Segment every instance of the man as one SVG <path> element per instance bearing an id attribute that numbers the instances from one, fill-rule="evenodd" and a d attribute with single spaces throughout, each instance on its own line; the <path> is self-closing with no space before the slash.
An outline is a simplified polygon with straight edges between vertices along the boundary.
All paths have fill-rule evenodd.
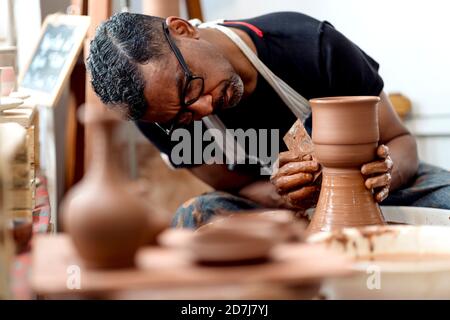
<path id="1" fill-rule="evenodd" d="M 187 167 L 196 176 L 218 191 L 200 196 L 181 206 L 174 219 L 174 226 L 198 227 L 219 211 L 249 209 L 258 207 L 303 209 L 316 201 L 319 187 L 312 183 L 314 173 L 318 170 L 318 164 L 309 157 L 300 159 L 284 148 L 278 158 L 279 168 L 270 179 L 257 173 L 253 165 L 199 164 L 185 163 L 175 164 L 171 156 L 175 143 L 170 137 L 175 128 L 183 128 L 193 132 L 194 122 L 212 114 L 217 114 L 227 128 L 278 129 L 280 140 L 297 119 L 236 45 L 219 30 L 193 27 L 189 22 L 177 17 L 162 18 L 125 13 L 114 16 L 99 27 L 92 43 L 87 64 L 94 89 L 104 103 L 125 113 L 128 118 L 135 121 L 140 130 L 153 143 L 178 167 Z M 369 56 L 326 21 L 322 22 L 299 13 L 281 12 L 239 21 L 225 21 L 223 25 L 235 32 L 269 69 L 307 99 L 320 97 L 367 95 L 380 97 L 379 112 L 380 145 L 377 151 L 380 159 L 362 166 L 361 170 L 366 179 L 366 187 L 374 191 L 375 200 L 386 205 L 404 205 L 449 208 L 450 179 L 448 172 L 425 164 L 419 164 L 415 140 L 400 121 L 383 89 L 383 81 L 378 72 L 378 64 Z M 305 121 L 305 127 L 311 134 L 311 117 Z"/>

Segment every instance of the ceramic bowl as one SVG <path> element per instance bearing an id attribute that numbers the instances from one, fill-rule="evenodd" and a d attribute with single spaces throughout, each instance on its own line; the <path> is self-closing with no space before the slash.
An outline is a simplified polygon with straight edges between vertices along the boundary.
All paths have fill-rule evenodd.
<path id="1" fill-rule="evenodd" d="M 238 262 L 244 262 L 250 260 L 262 259 L 267 258 L 276 241 L 267 237 L 241 234 L 243 233 L 207 228 L 209 229 L 203 229 L 199 232 L 195 232 L 191 230 L 167 230 L 158 236 L 158 244 L 164 247 L 174 250 L 179 250 L 180 254 L 186 255 L 195 261 L 215 263 Z"/>
<path id="2" fill-rule="evenodd" d="M 157 242 L 160 246 L 172 249 L 181 249 L 181 250 L 185 249 L 187 245 L 191 240 L 193 235 L 194 235 L 194 231 L 190 229 L 173 228 L 169 228 L 160 233 L 157 237 Z"/>
<path id="3" fill-rule="evenodd" d="M 354 259 L 353 270 L 356 274 L 350 278 L 338 279 L 330 279 L 325 281 L 322 291 L 327 298 L 334 299 L 450 299 L 450 228 L 445 226 L 408 226 L 373 226 L 361 228 L 350 228 L 335 232 L 322 233 L 313 235 L 306 241 L 314 243 L 321 243 L 331 249 L 345 254 Z"/>
<path id="4" fill-rule="evenodd" d="M 183 229 L 172 229 L 164 231 L 158 238 L 158 243 L 163 246 L 174 249 L 179 249 L 188 253 L 194 260 L 206 262 L 233 262 L 267 258 L 271 250 L 276 244 L 286 241 L 300 241 L 304 240 L 305 223 L 295 218 L 293 212 L 288 210 L 250 210 L 217 216 L 208 223 L 200 227 L 196 231 Z"/>
<path id="5" fill-rule="evenodd" d="M 211 227 L 195 233 L 187 246 L 188 251 L 195 260 L 202 262 L 234 262 L 254 260 L 267 258 L 272 248 L 276 245 L 277 241 L 270 236 L 264 235 L 262 233 L 242 232 Z"/>
<path id="6" fill-rule="evenodd" d="M 296 218 L 293 211 L 280 209 L 258 209 L 254 210 L 244 211 L 234 213 L 225 217 L 220 217 L 213 220 L 213 222 L 219 219 L 223 220 L 222 227 L 229 226 L 242 229 L 253 229 L 257 230 L 262 228 L 262 223 L 266 228 L 270 228 L 270 232 L 273 232 L 275 237 L 283 241 L 302 241 L 304 238 L 306 227 L 306 222 Z"/>
<path id="7" fill-rule="evenodd" d="M 186 247 L 195 260 L 205 262 L 233 262 L 267 258 L 272 248 L 278 243 L 284 240 L 283 235 L 279 229 L 279 225 L 271 219 L 262 217 L 258 215 L 235 214 L 230 216 L 217 217 L 207 224 L 197 229 L 188 243 Z"/>

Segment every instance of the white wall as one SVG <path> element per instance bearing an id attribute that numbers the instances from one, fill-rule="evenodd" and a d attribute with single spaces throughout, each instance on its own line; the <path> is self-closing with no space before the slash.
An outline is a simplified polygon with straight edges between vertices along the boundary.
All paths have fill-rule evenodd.
<path id="1" fill-rule="evenodd" d="M 7 1 L 5 0 L 0 0 L 0 43 L 5 42 L 6 42 L 7 36 L 8 24 L 8 20 L 7 11 L 8 13 Z"/>
<path id="2" fill-rule="evenodd" d="M 233 19 L 250 17 L 274 11 L 299 11 L 322 20 L 328 20 L 340 31 L 357 44 L 381 65 L 380 72 L 385 81 L 385 90 L 390 91 L 401 91 L 412 99 L 414 104 L 414 113 L 431 115 L 442 114 L 450 114 L 450 103 L 448 97 L 450 90 L 450 27 L 448 23 L 450 16 L 450 2 L 445 0 L 317 0 L 279 0 L 275 1 L 241 0 L 202 0 L 205 20 L 224 18 Z"/>
<path id="3" fill-rule="evenodd" d="M 18 61 L 19 71 L 23 69 L 28 62 L 39 38 L 41 27 L 41 8 L 39 0 L 15 0 L 14 5 L 16 25 L 17 35 Z"/>

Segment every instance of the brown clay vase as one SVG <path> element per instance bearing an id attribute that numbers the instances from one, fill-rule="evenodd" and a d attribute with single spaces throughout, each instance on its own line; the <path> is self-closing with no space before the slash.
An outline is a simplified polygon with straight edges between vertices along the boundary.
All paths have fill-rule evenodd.
<path id="1" fill-rule="evenodd" d="M 321 190 L 316 209 L 308 229 L 309 234 L 316 232 L 336 230 L 345 227 L 355 227 L 369 225 L 384 224 L 384 220 L 378 204 L 374 200 L 373 193 L 364 186 L 365 180 L 360 171 L 363 164 L 373 161 L 376 157 L 376 152 L 379 138 L 378 115 L 378 97 L 364 96 L 357 96 L 353 97 L 336 97 L 315 99 L 311 100 L 312 113 L 314 152 L 316 158 L 323 168 L 323 174 Z"/>
<path id="2" fill-rule="evenodd" d="M 91 156 L 88 170 L 81 181 L 69 192 L 62 204 L 62 217 L 64 229 L 69 233 L 76 249 L 86 266 L 92 268 L 113 268 L 130 267 L 134 265 L 135 254 L 139 247 L 149 242 L 151 238 L 156 238 L 156 232 L 160 230 L 160 226 L 156 223 L 152 223 L 148 208 L 136 197 L 129 191 L 127 178 L 120 168 L 117 156 L 114 152 L 112 137 L 115 127 L 120 120 L 115 115 L 92 105 L 91 109 L 86 107 L 84 121 L 92 127 Z"/>

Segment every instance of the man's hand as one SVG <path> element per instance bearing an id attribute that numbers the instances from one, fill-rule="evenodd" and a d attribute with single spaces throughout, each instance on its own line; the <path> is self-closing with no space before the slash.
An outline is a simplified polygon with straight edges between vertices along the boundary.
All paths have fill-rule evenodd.
<path id="1" fill-rule="evenodd" d="M 271 177 L 271 181 L 275 186 L 277 191 L 282 197 L 287 208 L 294 209 L 307 209 L 316 203 L 320 190 L 320 186 L 314 183 L 313 185 L 314 175 L 319 169 L 319 164 L 312 159 L 311 155 L 307 155 L 299 156 L 290 151 L 281 152 L 274 167 L 276 168 Z"/>
<path id="2" fill-rule="evenodd" d="M 365 178 L 365 184 L 366 188 L 370 190 L 374 190 L 374 197 L 377 202 L 381 202 L 388 196 L 391 182 L 392 179 L 391 174 L 393 166 L 393 162 L 389 155 L 389 148 L 384 145 L 380 145 L 377 149 L 377 156 L 382 159 L 363 165 L 361 169 L 361 172 Z"/>

